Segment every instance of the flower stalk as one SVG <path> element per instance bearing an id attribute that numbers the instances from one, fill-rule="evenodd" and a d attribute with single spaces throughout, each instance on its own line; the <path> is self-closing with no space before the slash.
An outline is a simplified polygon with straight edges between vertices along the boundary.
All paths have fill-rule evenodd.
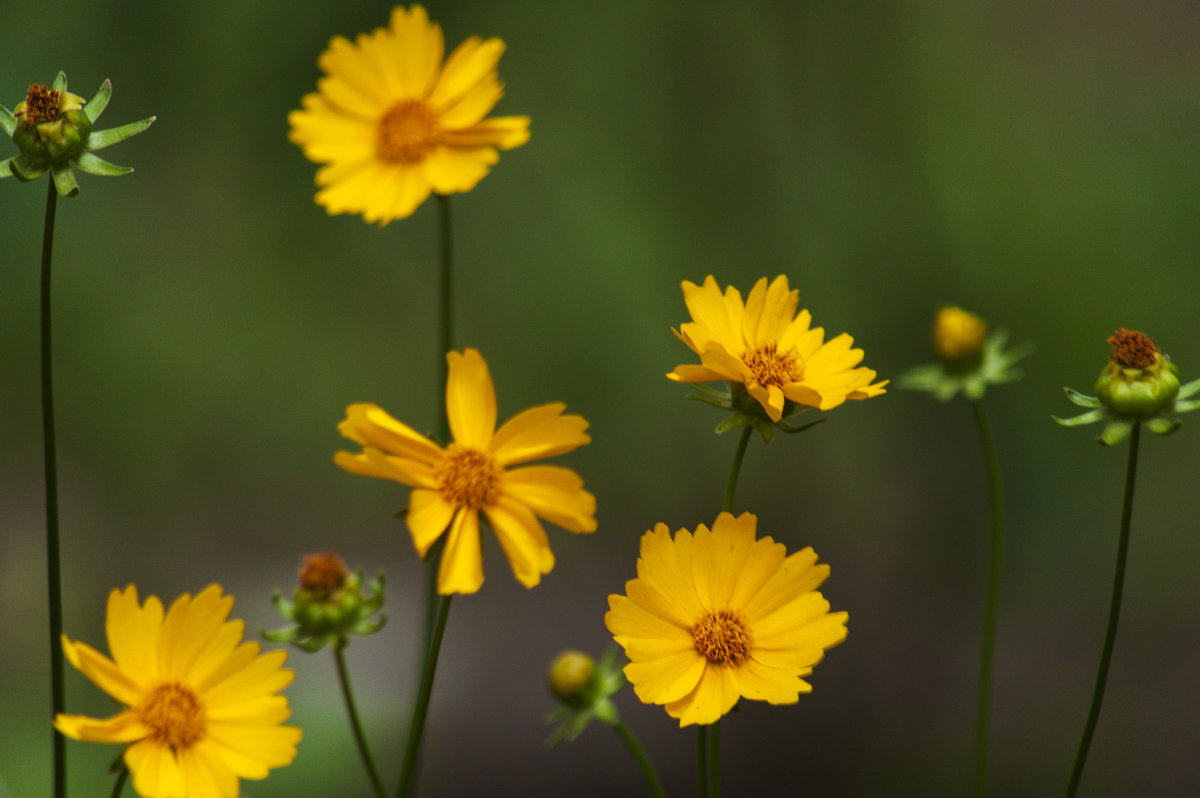
<path id="1" fill-rule="evenodd" d="M 612 727 L 637 764 L 646 782 L 651 794 L 655 798 L 665 798 L 665 791 L 653 765 L 650 760 L 645 750 L 629 728 L 619 719 Z"/>
<path id="2" fill-rule="evenodd" d="M 331 647 L 333 652 L 339 683 L 355 742 L 376 798 L 387 798 L 387 794 L 380 778 L 361 725 L 344 656 L 345 644 L 338 642 Z"/>
<path id="3" fill-rule="evenodd" d="M 452 594 L 442 596 L 425 663 L 423 667 L 420 687 L 414 708 L 402 764 L 400 778 L 396 793 L 397 798 L 406 798 L 411 791 L 435 675 L 439 653 L 453 596 Z"/>
<path id="4" fill-rule="evenodd" d="M 1067 798 L 1073 798 L 1076 794 L 1097 724 L 1106 684 L 1119 618 L 1130 535 L 1132 508 L 1137 467 L 1141 423 L 1136 421 L 1132 425 L 1117 555 L 1108 621 L 1097 673 L 1091 704 L 1066 791 Z"/>

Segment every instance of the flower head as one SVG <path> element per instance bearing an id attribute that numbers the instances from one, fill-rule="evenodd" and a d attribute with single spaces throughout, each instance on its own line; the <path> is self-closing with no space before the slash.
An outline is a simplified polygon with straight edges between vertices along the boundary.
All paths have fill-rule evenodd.
<path id="1" fill-rule="evenodd" d="M 674 381 L 692 383 L 728 380 L 735 391 L 730 396 L 711 402 L 744 413 L 756 404 L 772 423 L 806 407 L 831 410 L 849 399 L 858 400 L 883 394 L 888 381 L 872 383 L 877 372 L 857 365 L 863 358 L 863 350 L 852 348 L 853 339 L 844 333 L 825 342 L 823 328 L 810 328 L 811 314 L 803 309 L 797 316 L 798 291 L 789 290 L 787 276 L 780 275 L 768 285 L 767 278 L 759 279 L 744 303 L 738 290 L 729 286 L 723 293 L 711 274 L 700 287 L 686 280 L 682 284 L 685 300 L 693 321 L 681 324 L 675 335 L 701 357 L 701 363 L 680 365 L 666 375 Z M 739 402 L 738 390 L 750 396 L 754 402 Z"/>
<path id="2" fill-rule="evenodd" d="M 308 555 L 303 559 L 299 574 L 299 585 L 291 602 L 284 599 L 279 591 L 275 591 L 272 600 L 281 614 L 296 625 L 284 629 L 262 632 L 264 638 L 277 643 L 290 643 L 311 653 L 329 644 L 342 648 L 348 645 L 351 636 L 371 635 L 381 630 L 386 621 L 386 615 L 379 614 L 385 599 L 383 574 L 368 584 L 369 593 L 363 593 L 363 571 L 349 573 L 343 560 L 331 551 Z"/>
<path id="3" fill-rule="evenodd" d="M 1178 429 L 1182 422 L 1166 418 L 1164 414 L 1188 412 L 1200 407 L 1200 399 L 1193 400 L 1189 398 L 1200 392 L 1200 379 L 1181 386 L 1178 367 L 1158 348 L 1153 339 L 1140 332 L 1120 328 L 1106 341 L 1113 347 L 1113 353 L 1094 386 L 1096 397 L 1090 396 L 1065 388 L 1068 399 L 1076 405 L 1088 408 L 1088 412 L 1068 419 L 1052 418 L 1062 426 L 1075 426 L 1104 420 L 1108 422 L 1099 440 L 1102 445 L 1114 445 L 1124 439 L 1137 423 L 1143 423 L 1156 434 L 1168 434 Z"/>
<path id="4" fill-rule="evenodd" d="M 1009 334 L 1003 329 L 987 334 L 987 324 L 978 316 L 955 306 L 944 306 L 938 310 L 932 333 L 933 348 L 939 362 L 913 367 L 900 378 L 900 388 L 930 392 L 938 401 L 949 401 L 961 391 L 970 401 L 977 401 L 983 397 L 989 385 L 996 385 L 1014 381 L 1023 375 L 1014 365 L 1034 351 L 1031 344 L 1006 349 Z"/>
<path id="5" fill-rule="evenodd" d="M 547 746 L 552 747 L 562 740 L 574 741 L 594 718 L 612 726 L 619 722 L 619 712 L 610 697 L 625 685 L 626 680 L 615 661 L 615 650 L 610 649 L 597 661 L 585 653 L 573 650 L 562 651 L 551 663 L 547 679 L 550 692 L 560 701 L 560 706 L 545 716 L 548 723 L 560 723 L 547 741 Z"/>
<path id="6" fill-rule="evenodd" d="M 112 660 L 86 644 L 63 638 L 64 653 L 70 663 L 127 709 L 105 720 L 59 713 L 53 725 L 65 736 L 83 741 L 128 744 L 123 756 L 137 792 L 146 798 L 236 798 L 240 779 L 263 779 L 270 769 L 291 764 L 302 731 L 281 723 L 291 715 L 286 698 L 276 694 L 292 681 L 293 673 L 281 667 L 287 656 L 283 650 L 261 655 L 258 642 L 242 642 L 244 622 L 226 620 L 234 602 L 214 583 L 196 595 L 182 594 L 165 613 L 160 599 L 151 595 L 141 606 L 134 585 L 109 593 L 105 628 Z"/>
<path id="7" fill-rule="evenodd" d="M 487 365 L 476 349 L 448 353 L 449 371 L 446 389 L 446 406 L 453 442 L 443 448 L 372 404 L 351 404 L 338 431 L 364 447 L 360 453 L 338 452 L 334 462 L 352 473 L 391 479 L 413 487 L 406 519 L 415 548 L 422 557 L 449 527 L 449 534 L 438 572 L 438 590 L 440 594 L 475 593 L 483 583 L 479 513 L 483 512 L 497 536 L 518 581 L 531 588 L 554 567 L 554 557 L 539 517 L 574 532 L 594 532 L 595 496 L 583 489 L 583 482 L 575 472 L 558 466 L 513 466 L 566 453 L 591 441 L 585 431 L 589 425 L 580 415 L 562 415 L 566 405 L 554 402 L 525 410 L 496 429 L 497 406 L 493 384 Z"/>
<path id="8" fill-rule="evenodd" d="M 88 173 L 103 176 L 118 176 L 133 172 L 131 168 L 114 165 L 96 156 L 94 152 L 122 141 L 145 130 L 155 121 L 155 117 L 101 131 L 93 131 L 93 124 L 106 107 L 113 89 L 107 79 L 92 99 L 84 103 L 83 98 L 67 91 L 67 80 L 64 72 L 59 72 L 51 87 L 40 84 L 30 86 L 25 100 L 11 112 L 0 105 L 0 126 L 22 150 L 20 154 L 0 163 L 0 178 L 12 175 L 23 181 L 31 181 L 51 170 L 57 193 L 73 197 L 79 191 L 72 167 Z"/>
<path id="9" fill-rule="evenodd" d="M 672 538 L 665 523 L 642 535 L 637 578 L 626 583 L 626 595 L 610 595 L 605 623 L 630 660 L 623 671 L 644 703 L 661 704 L 682 725 L 714 723 L 742 697 L 777 704 L 796 703 L 799 693 L 812 691 L 803 679 L 822 658 L 824 651 L 845 639 L 847 612 L 829 613 L 829 604 L 816 589 L 830 573 L 828 565 L 818 565 L 811 547 L 788 556 L 784 546 L 767 537 L 756 538 L 756 516 L 720 513 L 711 530 L 699 525 L 694 534 L 683 528 Z"/>
<path id="10" fill-rule="evenodd" d="M 317 62 L 326 75 L 318 82 L 318 91 L 302 97 L 302 109 L 289 113 L 290 137 L 312 161 L 323 164 L 316 174 L 317 200 L 330 214 L 357 213 L 369 222 L 387 222 L 409 216 L 431 193 L 446 194 L 470 191 L 498 160 L 498 149 L 508 150 L 526 143 L 529 137 L 528 116 L 486 117 L 504 93 L 495 68 L 506 46 L 502 40 L 471 37 L 458 46 L 443 65 L 443 35 L 440 26 L 430 21 L 424 8 L 418 5 L 393 9 L 389 28 L 359 35 L 354 43 L 337 35 Z"/>

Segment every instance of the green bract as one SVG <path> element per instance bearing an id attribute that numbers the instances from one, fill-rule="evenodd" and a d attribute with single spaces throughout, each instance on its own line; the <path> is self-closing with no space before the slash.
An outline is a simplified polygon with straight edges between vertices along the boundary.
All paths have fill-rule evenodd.
<path id="1" fill-rule="evenodd" d="M 961 391 L 970 401 L 977 401 L 983 397 L 988 386 L 1011 382 L 1020 378 L 1023 374 L 1014 365 L 1033 351 L 1033 344 L 1025 344 L 1005 351 L 1008 334 L 1005 330 L 997 330 L 987 337 L 978 355 L 952 364 L 945 361 L 914 367 L 899 378 L 899 388 L 930 392 L 938 401 L 949 401 Z"/>
<path id="2" fill-rule="evenodd" d="M 1096 396 L 1089 396 L 1065 387 L 1067 398 L 1076 405 L 1087 408 L 1087 412 L 1071 418 L 1051 417 L 1062 426 L 1078 426 L 1104 420 L 1107 424 L 1098 441 L 1103 445 L 1114 445 L 1122 441 L 1138 423 L 1142 423 L 1154 433 L 1166 435 L 1181 427 L 1181 420 L 1167 418 L 1165 414 L 1177 414 L 1200 408 L 1200 399 L 1189 399 L 1200 392 L 1200 379 L 1181 385 L 1178 368 L 1143 334 L 1121 328 L 1109 341 L 1114 347 L 1114 353 L 1095 384 Z"/>
<path id="3" fill-rule="evenodd" d="M 287 601 L 277 589 L 271 599 L 281 614 L 296 625 L 273 631 L 263 631 L 263 637 L 272 642 L 292 644 L 308 652 L 315 652 L 329 643 L 341 649 L 347 646 L 351 635 L 370 635 L 380 631 L 386 621 L 386 615 L 378 614 L 385 600 L 384 577 L 382 573 L 368 584 L 368 595 L 362 592 L 363 575 L 361 571 L 347 575 L 343 584 L 335 590 L 326 591 L 301 588 L 296 591 L 293 602 Z"/>
<path id="4" fill-rule="evenodd" d="M 619 722 L 619 714 L 610 697 L 621 689 L 626 682 L 622 669 L 615 664 L 615 650 L 610 649 L 597 662 L 587 655 L 570 649 L 558 655 L 552 663 L 548 676 L 548 688 L 562 704 L 544 718 L 550 723 L 561 722 L 545 743 L 548 748 L 565 739 L 573 742 L 594 718 L 612 726 Z"/>
<path id="5" fill-rule="evenodd" d="M 155 121 L 156 116 L 102 131 L 93 130 L 93 125 L 106 107 L 112 92 L 111 82 L 106 79 L 95 95 L 84 104 L 82 98 L 68 92 L 65 73 L 59 72 L 50 88 L 37 84 L 30 87 L 27 97 L 13 112 L 0 105 L 0 126 L 20 149 L 20 154 L 0 162 L 0 178 L 14 176 L 23 181 L 31 181 L 50 171 L 57 191 L 61 195 L 74 196 L 79 190 L 73 169 L 77 167 L 87 173 L 103 176 L 119 176 L 132 172 L 133 168 L 114 165 L 96 156 L 94 152 L 122 141 L 145 130 Z"/>
<path id="6" fill-rule="evenodd" d="M 711 388 L 701 384 L 691 386 L 702 393 L 687 394 L 687 398 L 697 400 L 731 412 L 715 429 L 716 434 L 722 434 L 732 429 L 750 426 L 759 432 L 764 443 L 770 443 L 777 429 L 786 433 L 796 433 L 807 429 L 825 420 L 825 415 L 804 423 L 797 423 L 798 419 L 815 408 L 786 399 L 779 422 L 772 421 L 760 403 L 749 394 L 742 383 L 729 382 L 724 390 Z"/>

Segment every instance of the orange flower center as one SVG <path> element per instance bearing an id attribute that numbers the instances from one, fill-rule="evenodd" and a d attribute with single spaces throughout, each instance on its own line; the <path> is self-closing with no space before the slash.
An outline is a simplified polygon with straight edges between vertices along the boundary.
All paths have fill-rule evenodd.
<path id="1" fill-rule="evenodd" d="M 396 163 L 413 164 L 424 160 L 439 141 L 438 115 L 430 107 L 420 100 L 404 100 L 391 107 L 380 120 L 378 129 L 377 154 L 383 160 Z"/>
<path id="2" fill-rule="evenodd" d="M 434 474 L 439 490 L 446 501 L 458 507 L 475 510 L 495 503 L 501 492 L 502 469 L 486 454 L 458 444 L 448 446 L 446 458 L 436 468 Z"/>
<path id="3" fill-rule="evenodd" d="M 696 650 L 700 654 L 709 662 L 718 665 L 740 666 L 749 658 L 753 645 L 753 636 L 749 627 L 742 617 L 736 613 L 728 610 L 705 614 L 691 629 Z"/>
<path id="4" fill-rule="evenodd" d="M 305 555 L 299 573 L 300 588 L 316 594 L 326 595 L 339 589 L 345 584 L 348 574 L 344 561 L 333 552 Z"/>
<path id="5" fill-rule="evenodd" d="M 1107 341 L 1113 348 L 1112 360 L 1127 368 L 1147 369 L 1156 362 L 1156 355 L 1160 351 L 1153 339 L 1140 332 L 1119 328 Z"/>
<path id="6" fill-rule="evenodd" d="M 150 730 L 150 738 L 159 743 L 166 744 L 177 750 L 188 748 L 202 737 L 205 729 L 205 712 L 203 704 L 193 691 L 176 683 L 166 683 L 154 689 L 136 710 L 137 716 Z"/>
<path id="7" fill-rule="evenodd" d="M 34 84 L 29 87 L 25 104 L 24 115 L 27 122 L 33 125 L 53 121 L 59 117 L 61 94 L 57 90 L 48 88 L 42 84 Z"/>
<path id="8" fill-rule="evenodd" d="M 779 352 L 775 343 L 769 343 L 761 346 L 754 350 L 743 353 L 742 359 L 752 373 L 757 383 L 764 386 L 774 385 L 778 387 L 801 380 L 804 375 L 804 363 L 795 349 L 790 349 L 785 352 Z"/>

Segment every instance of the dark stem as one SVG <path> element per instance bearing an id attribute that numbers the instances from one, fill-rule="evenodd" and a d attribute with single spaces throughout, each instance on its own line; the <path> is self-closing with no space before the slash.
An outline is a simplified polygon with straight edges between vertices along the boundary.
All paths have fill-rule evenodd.
<path id="1" fill-rule="evenodd" d="M 698 791 L 699 798 L 709 798 L 708 788 L 707 745 L 707 725 L 697 725 L 697 769 Z"/>
<path id="2" fill-rule="evenodd" d="M 348 715 L 354 739 L 375 794 L 379 798 L 386 798 L 387 794 L 372 758 L 361 725 L 344 656 L 344 646 L 336 642 L 332 647 L 341 691 Z"/>
<path id="3" fill-rule="evenodd" d="M 988 751 L 994 656 L 1000 586 L 1002 577 L 1005 542 L 1005 513 L 1001 472 L 993 433 L 981 399 L 972 402 L 987 467 L 991 520 L 990 552 L 985 603 L 982 624 L 982 633 L 977 691 L 977 703 L 975 746 L 975 766 L 976 796 L 983 798 L 988 795 Z"/>
<path id="4" fill-rule="evenodd" d="M 129 773 L 128 767 L 122 762 L 113 790 L 111 794 L 111 798 L 119 798 L 128 777 Z"/>
<path id="5" fill-rule="evenodd" d="M 50 653 L 52 700 L 52 719 L 65 710 L 64 685 L 64 661 L 61 641 L 63 628 L 56 446 L 55 436 L 52 365 L 51 268 L 56 210 L 57 192 L 54 181 L 49 181 L 44 227 L 41 267 L 41 380 L 46 512 L 46 534 L 50 635 Z M 66 793 L 65 738 L 52 728 L 54 797 L 64 798 Z"/>
<path id="6" fill-rule="evenodd" d="M 709 736 L 710 751 L 709 756 L 709 798 L 719 798 L 720 794 L 720 719 L 712 724 Z"/>
<path id="7" fill-rule="evenodd" d="M 731 512 L 734 494 L 742 463 L 753 429 L 750 425 L 743 428 L 735 454 L 726 486 L 722 506 L 722 512 Z"/>
<path id="8" fill-rule="evenodd" d="M 419 692 L 415 703 L 403 760 L 397 794 L 397 798 L 406 798 L 410 792 L 422 738 L 443 636 L 453 596 L 447 595 L 442 597 L 427 656 L 423 667 Z"/>
<path id="9" fill-rule="evenodd" d="M 665 793 L 660 780 L 646 752 L 629 728 L 622 722 L 618 720 L 612 727 L 635 760 L 645 779 L 651 795 L 657 798 L 665 798 Z"/>
<path id="10" fill-rule="evenodd" d="M 1072 771 L 1066 794 L 1068 798 L 1075 796 L 1079 784 L 1099 715 L 1118 624 L 1131 524 L 1132 507 L 1136 474 L 1141 422 L 1135 422 L 1132 431 L 1128 460 L 1117 556 L 1107 629 L 1101 655 L 1090 709 Z"/>

